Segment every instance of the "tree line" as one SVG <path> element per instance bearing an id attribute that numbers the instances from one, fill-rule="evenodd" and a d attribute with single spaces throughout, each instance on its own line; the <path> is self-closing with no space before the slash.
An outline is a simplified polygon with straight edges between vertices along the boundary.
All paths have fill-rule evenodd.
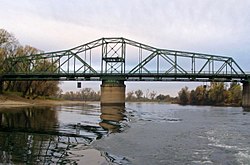
<path id="1" fill-rule="evenodd" d="M 172 97 L 169 95 L 158 94 L 154 91 L 152 91 L 146 90 L 145 94 L 142 90 L 139 89 L 134 91 L 130 91 L 127 93 L 126 100 L 129 101 L 135 102 L 140 101 L 148 101 L 165 102 L 170 102 L 172 103 L 177 102 L 177 98 L 176 97 Z"/>
<path id="2" fill-rule="evenodd" d="M 178 93 L 178 97 L 171 97 L 170 95 L 158 94 L 154 91 L 150 91 L 148 90 L 143 92 L 141 89 L 136 90 L 127 92 L 126 97 L 126 101 L 133 102 L 159 102 L 178 103 L 182 105 L 188 105 L 186 104 L 195 105 L 227 105 L 240 106 L 242 101 L 242 89 L 241 85 L 235 82 L 230 83 L 229 85 L 221 82 L 212 82 L 209 86 L 205 85 L 201 85 L 196 87 L 195 89 L 190 91 L 187 87 L 182 88 Z M 57 97 L 67 100 L 71 100 L 94 101 L 100 101 L 101 94 L 99 90 L 97 92 L 90 88 L 83 88 L 82 90 L 74 92 L 73 91 L 67 92 L 63 94 L 61 89 L 60 95 Z"/>
<path id="3" fill-rule="evenodd" d="M 67 100 L 77 100 L 82 101 L 80 100 L 85 101 L 100 101 L 100 91 L 97 92 L 95 91 L 91 88 L 84 88 L 79 91 L 73 92 L 74 91 L 69 91 L 63 94 L 62 93 L 58 96 L 61 98 Z"/>
<path id="4" fill-rule="evenodd" d="M 212 82 L 211 81 L 210 86 L 205 85 L 201 85 L 197 87 L 193 90 L 189 91 L 187 87 L 182 88 L 178 93 L 178 103 L 184 105 L 188 104 L 195 105 L 229 105 L 240 106 L 242 102 L 242 88 L 240 84 L 236 82 L 231 82 L 229 86 L 223 82 Z"/>
<path id="5" fill-rule="evenodd" d="M 35 99 L 39 96 L 52 96 L 57 94 L 59 90 L 59 82 L 57 81 L 5 81 L 3 85 L 3 90 L 5 91 L 16 92 L 20 93 L 22 97 L 26 97 Z M 38 49 L 28 45 L 23 46 L 19 42 L 15 37 L 15 36 L 4 29 L 0 29 L 0 75 L 4 73 L 6 68 L 10 67 L 4 63 L 4 61 L 9 58 L 18 57 L 24 57 L 28 55 L 42 53 L 42 51 Z M 52 64 L 52 62 L 48 60 L 42 60 L 37 59 L 36 61 L 33 61 L 33 65 L 37 66 L 33 68 L 39 70 L 39 71 L 43 70 L 47 66 Z M 21 67 L 26 69 L 30 69 L 30 63 L 22 63 Z M 18 72 L 18 68 L 15 68 L 15 71 Z M 13 67 L 15 66 L 10 66 Z M 57 66 L 52 66 L 55 67 Z"/>
<path id="6" fill-rule="evenodd" d="M 135 91 L 131 91 L 127 92 L 126 97 L 126 101 L 136 102 L 154 101 L 160 102 L 158 101 L 167 102 L 177 102 L 177 98 L 176 97 L 172 97 L 169 95 L 165 95 L 161 94 L 157 95 L 158 94 L 154 91 L 151 91 L 151 93 L 148 89 L 145 93 L 141 90 L 139 89 Z M 66 100 L 73 100 L 92 101 L 100 101 L 101 94 L 100 91 L 95 91 L 91 88 L 84 88 L 79 91 L 74 92 L 72 91 L 67 91 L 67 92 L 63 94 L 61 89 L 60 95 L 59 93 L 58 97 Z"/>

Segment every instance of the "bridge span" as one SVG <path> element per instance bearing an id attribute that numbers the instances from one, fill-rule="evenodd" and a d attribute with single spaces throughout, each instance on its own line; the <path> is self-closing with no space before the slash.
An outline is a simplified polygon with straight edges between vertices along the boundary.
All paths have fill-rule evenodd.
<path id="1" fill-rule="evenodd" d="M 52 52 L 20 56 L 12 56 L 4 59 L 2 72 L 0 72 L 0 91 L 2 91 L 4 81 L 22 81 L 31 80 L 35 81 L 39 80 L 46 81 L 50 80 L 63 81 L 102 81 L 101 90 L 101 104 L 125 104 L 125 88 L 124 81 L 193 81 L 216 82 L 229 82 L 233 81 L 243 83 L 243 107 L 250 107 L 250 95 L 249 74 L 242 70 L 232 57 L 214 55 L 166 49 L 161 49 L 131 40 L 123 38 L 102 38 L 70 49 Z"/>

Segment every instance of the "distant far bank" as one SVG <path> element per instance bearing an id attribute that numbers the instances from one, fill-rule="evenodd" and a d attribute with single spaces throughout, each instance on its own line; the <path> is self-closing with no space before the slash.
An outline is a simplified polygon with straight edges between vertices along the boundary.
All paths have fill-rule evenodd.
<path id="1" fill-rule="evenodd" d="M 47 98 L 39 97 L 41 98 L 32 99 L 24 98 L 15 93 L 8 92 L 0 95 L 0 109 L 16 108 L 26 106 L 49 106 L 68 105 L 81 105 L 95 103 L 100 103 L 99 99 L 95 101 L 87 100 L 89 101 L 77 99 L 79 100 L 72 100 L 53 98 Z M 169 101 L 163 100 L 158 100 L 156 99 L 152 100 L 143 98 L 138 100 L 137 99 L 133 100 L 126 100 L 126 103 L 158 103 L 173 104 L 177 104 L 185 106 L 186 105 L 205 106 L 222 106 L 239 107 L 242 105 L 240 104 L 228 103 L 212 104 L 192 104 L 188 103 L 184 104 L 181 104 L 177 98 L 172 99 L 174 98 L 167 100 Z"/>

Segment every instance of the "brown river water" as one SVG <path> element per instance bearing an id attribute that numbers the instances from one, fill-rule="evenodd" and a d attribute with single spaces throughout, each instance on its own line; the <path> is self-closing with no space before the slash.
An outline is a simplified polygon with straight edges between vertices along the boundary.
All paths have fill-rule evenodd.
<path id="1" fill-rule="evenodd" d="M 250 112 L 244 112 L 242 108 L 238 107 L 187 106 L 183 106 L 171 104 L 155 103 L 127 103 L 125 107 L 120 107 L 110 106 L 100 107 L 99 104 L 81 105 L 67 105 L 51 107 L 24 107 L 12 109 L 0 109 L 0 164 L 68 164 L 109 165 L 115 164 L 136 165 L 197 164 L 240 164 L 250 164 Z"/>

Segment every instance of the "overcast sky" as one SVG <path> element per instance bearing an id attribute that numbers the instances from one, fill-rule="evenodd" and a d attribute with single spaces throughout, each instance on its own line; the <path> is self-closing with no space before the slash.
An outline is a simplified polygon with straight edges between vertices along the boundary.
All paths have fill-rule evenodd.
<path id="1" fill-rule="evenodd" d="M 243 70 L 250 71 L 250 0 L 145 0 L 46 0 L 0 0 L 0 27 L 14 34 L 21 44 L 25 45 L 29 45 L 45 51 L 52 51 L 71 48 L 102 37 L 125 37 L 140 42 L 160 48 L 181 50 L 229 56 L 233 57 Z M 164 83 L 127 83 L 127 89 L 128 91 L 140 88 L 144 90 L 154 90 L 158 93 L 176 95 L 180 88 L 186 85 L 192 88 L 203 83 L 176 83 L 170 82 Z M 76 83 L 61 83 L 63 91 L 76 90 Z M 85 82 L 83 87 L 90 87 L 99 90 L 99 83 Z"/>

